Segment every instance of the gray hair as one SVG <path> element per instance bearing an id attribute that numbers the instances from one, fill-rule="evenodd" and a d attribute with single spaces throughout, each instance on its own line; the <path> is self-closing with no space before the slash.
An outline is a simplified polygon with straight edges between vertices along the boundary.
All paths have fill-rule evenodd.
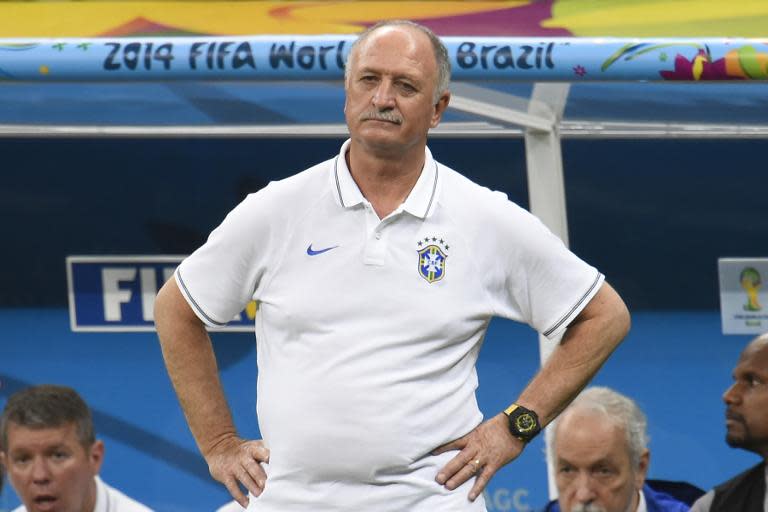
<path id="1" fill-rule="evenodd" d="M 373 32 L 381 28 L 388 27 L 404 26 L 413 28 L 425 34 L 429 39 L 432 45 L 437 66 L 437 82 L 433 100 L 436 104 L 441 95 L 447 91 L 449 87 L 451 71 L 451 66 L 447 49 L 440 39 L 427 27 L 409 20 L 386 20 L 379 22 L 363 31 L 352 45 L 350 50 L 345 68 L 345 84 L 349 79 L 349 71 L 352 66 L 353 59 L 360 44 L 366 40 Z"/>
<path id="2" fill-rule="evenodd" d="M 561 415 L 561 419 L 573 412 L 587 410 L 603 414 L 607 420 L 622 428 L 625 433 L 630 459 L 634 468 L 639 465 L 641 456 L 647 449 L 650 440 L 647 431 L 647 420 L 645 415 L 632 399 L 607 387 L 592 387 L 582 392 Z M 554 458 L 556 435 L 551 438 L 551 452 Z"/>
<path id="3" fill-rule="evenodd" d="M 47 385 L 39 385 L 24 389 L 10 396 L 0 418 L 0 451 L 6 451 L 8 443 L 8 431 L 10 423 L 30 429 L 56 428 L 71 423 L 75 425 L 79 442 L 85 447 L 91 446 L 95 441 L 95 436 L 91 412 L 87 405 L 74 389 L 65 386 Z"/>

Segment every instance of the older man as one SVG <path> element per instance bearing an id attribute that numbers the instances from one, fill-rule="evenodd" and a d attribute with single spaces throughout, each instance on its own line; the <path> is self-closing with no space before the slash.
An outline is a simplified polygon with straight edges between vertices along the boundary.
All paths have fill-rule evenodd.
<path id="1" fill-rule="evenodd" d="M 768 471 L 766 463 L 768 459 L 768 332 L 752 340 L 743 351 L 733 372 L 734 383 L 727 389 L 723 396 L 726 407 L 726 441 L 731 447 L 743 449 L 755 453 L 763 459 L 760 463 L 724 483 L 717 486 L 697 501 L 690 510 L 697 512 L 768 512 L 768 493 L 766 489 L 768 481 Z"/>
<path id="2" fill-rule="evenodd" d="M 525 444 L 575 396 L 623 338 L 630 324 L 625 306 L 599 272 L 576 257 L 535 218 L 500 195 L 474 184 L 434 160 L 426 145 L 428 129 L 436 127 L 449 102 L 450 65 L 445 47 L 427 28 L 408 22 L 387 22 L 364 32 L 351 49 L 345 83 L 345 113 L 350 135 L 337 156 L 253 194 L 232 211 L 204 245 L 183 262 L 157 298 L 155 316 L 166 364 L 194 435 L 214 477 L 223 482 L 241 505 L 250 503 L 238 485 L 242 484 L 251 492 L 250 511 L 363 510 L 390 511 L 483 511 L 482 490 L 498 469 L 518 456 Z M 475 363 L 488 323 L 494 315 L 526 322 L 549 337 L 565 336 L 547 364 L 505 412 L 483 422 L 474 395 L 477 382 Z M 256 325 L 258 367 L 257 410 L 262 440 L 239 439 L 218 380 L 215 359 L 204 326 L 223 325 L 252 298 L 260 302 Z"/>
<path id="3" fill-rule="evenodd" d="M 650 459 L 646 417 L 633 400 L 606 387 L 593 387 L 581 393 L 560 417 L 555 428 L 551 453 L 556 474 L 556 482 L 559 498 L 548 505 L 545 512 L 684 512 L 690 509 L 686 503 L 654 489 L 645 482 Z"/>
<path id="4" fill-rule="evenodd" d="M 20 390 L 9 398 L 0 421 L 2 440 L 0 459 L 6 468 L 11 484 L 23 503 L 15 512 L 151 512 L 146 507 L 103 482 L 98 475 L 104 456 L 104 442 L 95 439 L 90 410 L 83 400 L 73 389 L 61 386 L 43 385 Z"/>

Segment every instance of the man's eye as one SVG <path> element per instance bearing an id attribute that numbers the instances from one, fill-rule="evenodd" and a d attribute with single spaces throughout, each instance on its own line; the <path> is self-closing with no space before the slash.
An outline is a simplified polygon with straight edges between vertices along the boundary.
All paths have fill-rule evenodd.
<path id="1" fill-rule="evenodd" d="M 611 468 L 607 466 L 600 466 L 595 469 L 595 473 L 600 477 L 606 477 L 611 475 L 614 473 L 612 469 L 613 468 Z"/>
<path id="2" fill-rule="evenodd" d="M 65 452 L 61 451 L 57 451 L 52 453 L 52 458 L 56 460 L 62 460 L 68 458 L 69 454 Z"/>

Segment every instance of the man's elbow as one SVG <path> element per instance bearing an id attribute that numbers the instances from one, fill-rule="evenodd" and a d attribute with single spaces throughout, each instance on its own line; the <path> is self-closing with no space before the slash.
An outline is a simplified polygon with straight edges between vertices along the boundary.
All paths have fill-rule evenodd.
<path id="1" fill-rule="evenodd" d="M 615 315 L 615 320 L 617 327 L 619 341 L 623 340 L 627 335 L 631 328 L 631 316 L 626 304 L 619 298 L 620 303 Z"/>
<path id="2" fill-rule="evenodd" d="M 610 287 L 610 299 L 606 302 L 609 306 L 605 312 L 607 327 L 611 334 L 617 345 L 626 337 L 630 330 L 631 326 L 631 315 L 626 305 L 619 295 Z"/>

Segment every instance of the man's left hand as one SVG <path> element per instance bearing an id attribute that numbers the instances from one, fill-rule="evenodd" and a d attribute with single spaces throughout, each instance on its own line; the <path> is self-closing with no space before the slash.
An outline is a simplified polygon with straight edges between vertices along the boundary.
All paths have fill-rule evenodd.
<path id="1" fill-rule="evenodd" d="M 474 476 L 476 480 L 469 494 L 470 501 L 474 501 L 482 492 L 494 474 L 502 467 L 519 456 L 524 447 L 524 443 L 511 435 L 508 426 L 508 420 L 506 414 L 500 414 L 481 424 L 464 436 L 441 446 L 432 452 L 434 456 L 452 450 L 459 450 L 458 454 L 441 469 L 436 478 L 437 482 L 450 490 L 455 489 Z"/>

